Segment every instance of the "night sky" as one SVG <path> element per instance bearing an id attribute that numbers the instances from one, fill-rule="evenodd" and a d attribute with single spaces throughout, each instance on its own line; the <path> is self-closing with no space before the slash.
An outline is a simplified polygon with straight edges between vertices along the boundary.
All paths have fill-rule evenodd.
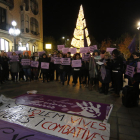
<path id="1" fill-rule="evenodd" d="M 140 21 L 140 0 L 94 0 L 90 1 L 86 0 L 81 1 L 75 0 L 76 1 L 70 0 L 64 0 L 66 1 L 58 0 L 43 0 L 43 16 L 44 36 L 52 36 L 56 39 L 58 39 L 62 37 L 63 36 L 73 36 L 74 29 L 76 26 L 76 22 L 77 20 L 80 7 L 81 3 L 83 5 L 84 13 L 87 25 L 88 30 L 90 35 L 94 36 L 97 41 L 100 42 L 105 39 L 110 38 L 114 40 L 118 38 L 123 34 L 127 32 L 128 33 L 132 35 L 137 34 L 137 22 Z"/>

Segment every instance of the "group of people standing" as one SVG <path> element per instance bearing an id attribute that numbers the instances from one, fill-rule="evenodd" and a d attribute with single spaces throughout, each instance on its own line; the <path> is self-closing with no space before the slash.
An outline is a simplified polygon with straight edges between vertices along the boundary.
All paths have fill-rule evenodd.
<path id="1" fill-rule="evenodd" d="M 71 75 L 73 77 L 72 79 L 73 87 L 76 86 L 78 78 L 79 78 L 79 84 L 80 88 L 83 83 L 85 87 L 89 88 L 90 91 L 94 89 L 98 91 L 102 94 L 103 94 L 107 95 L 109 90 L 109 84 L 111 83 L 113 90 L 114 91 L 112 95 L 116 97 L 120 97 L 120 91 L 122 90 L 123 86 L 123 75 L 124 73 L 124 78 L 128 78 L 128 84 L 131 85 L 133 84 L 139 93 L 140 72 L 139 74 L 137 71 L 137 62 L 139 62 L 140 61 L 139 57 L 140 57 L 139 53 L 136 52 L 132 54 L 128 60 L 125 60 L 125 59 L 121 53 L 116 49 L 114 49 L 111 54 L 108 52 L 103 51 L 101 55 L 99 50 L 95 50 L 92 54 L 88 53 L 90 56 L 88 60 L 85 60 L 81 58 L 81 53 L 77 53 L 71 57 L 71 53 L 64 54 L 60 52 L 55 51 L 53 54 L 49 55 L 45 54 L 45 53 L 41 56 L 39 57 L 37 52 L 33 53 L 33 56 L 29 56 L 28 52 L 25 52 L 25 54 L 18 54 L 18 55 L 14 52 L 13 51 L 12 56 L 18 56 L 18 60 L 16 61 L 11 61 L 11 60 L 4 51 L 1 52 L 0 57 L 0 82 L 2 85 L 5 81 L 9 80 L 9 74 L 11 74 L 11 80 L 14 82 L 22 80 L 28 81 L 37 80 L 42 77 L 43 78 L 42 82 L 44 83 L 45 81 L 49 82 L 54 80 L 54 76 L 56 79 L 56 81 L 60 81 L 63 86 L 66 83 L 68 86 L 70 83 L 70 79 Z M 54 59 L 55 57 L 60 58 L 69 58 L 71 62 L 74 60 L 81 60 L 81 66 L 77 67 L 72 65 L 72 63 L 68 65 L 58 64 L 54 64 Z M 33 67 L 30 65 L 22 65 L 22 59 L 30 59 L 31 61 L 35 61 L 39 62 L 37 67 Z M 135 67 L 134 74 L 134 76 L 132 77 L 125 75 L 126 68 L 127 65 L 131 65 L 131 66 Z M 41 66 L 41 62 L 49 63 L 49 68 L 44 70 Z M 101 88 L 99 88 L 99 80 L 102 84 Z M 55 76 L 53 75 L 56 74 Z"/>

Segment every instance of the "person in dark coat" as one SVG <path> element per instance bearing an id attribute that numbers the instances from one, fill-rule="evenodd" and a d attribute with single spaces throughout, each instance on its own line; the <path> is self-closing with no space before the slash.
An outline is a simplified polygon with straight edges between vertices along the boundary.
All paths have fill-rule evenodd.
<path id="1" fill-rule="evenodd" d="M 111 56 L 109 52 L 105 52 L 104 57 L 104 59 L 100 60 L 104 63 L 101 67 L 101 70 L 100 81 L 102 84 L 102 89 L 101 87 L 102 91 L 99 93 L 104 93 L 106 96 L 108 94 L 109 84 L 111 81 L 111 63 L 110 58 Z"/>
<path id="2" fill-rule="evenodd" d="M 41 72 L 43 75 L 43 81 L 42 81 L 44 84 L 45 80 L 46 78 L 48 83 L 49 81 L 48 77 L 49 78 L 48 72 L 49 74 L 49 70 L 47 69 L 41 69 L 41 70 Z M 50 63 L 50 59 L 48 58 L 46 54 L 43 54 L 41 59 L 40 60 L 40 65 L 39 63 L 40 67 L 41 68 L 41 62 L 43 62 Z"/>
<path id="3" fill-rule="evenodd" d="M 112 75 L 112 80 L 113 84 L 114 92 L 115 93 L 111 94 L 117 97 L 120 97 L 120 91 L 122 88 L 123 74 L 123 60 L 121 56 L 120 58 L 120 52 L 116 49 L 115 48 L 112 52 L 113 59 L 111 63 Z"/>

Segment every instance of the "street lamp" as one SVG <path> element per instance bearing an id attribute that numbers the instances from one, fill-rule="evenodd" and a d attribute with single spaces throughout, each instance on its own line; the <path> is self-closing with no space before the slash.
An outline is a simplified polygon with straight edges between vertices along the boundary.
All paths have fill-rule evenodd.
<path id="1" fill-rule="evenodd" d="M 17 37 L 20 33 L 20 30 L 15 28 L 17 24 L 16 21 L 12 21 L 12 26 L 14 27 L 9 29 L 9 34 L 13 36 L 14 36 L 14 51 L 18 50 L 16 48 L 16 35 Z"/>
<path id="2" fill-rule="evenodd" d="M 69 39 L 65 39 L 64 35 L 62 38 L 64 40 L 64 44 L 66 47 L 66 41 L 69 41 Z"/>
<path id="3" fill-rule="evenodd" d="M 137 28 L 139 31 L 139 53 L 140 51 L 140 22 L 138 22 L 138 27 Z"/>

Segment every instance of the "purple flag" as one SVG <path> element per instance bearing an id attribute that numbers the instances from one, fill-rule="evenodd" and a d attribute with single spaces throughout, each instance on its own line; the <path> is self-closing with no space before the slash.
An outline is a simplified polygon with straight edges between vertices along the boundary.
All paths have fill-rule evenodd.
<path id="1" fill-rule="evenodd" d="M 128 47 L 128 48 L 131 53 L 135 52 L 136 43 L 136 39 L 134 37 L 133 39 L 129 46 Z"/>

